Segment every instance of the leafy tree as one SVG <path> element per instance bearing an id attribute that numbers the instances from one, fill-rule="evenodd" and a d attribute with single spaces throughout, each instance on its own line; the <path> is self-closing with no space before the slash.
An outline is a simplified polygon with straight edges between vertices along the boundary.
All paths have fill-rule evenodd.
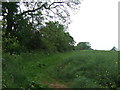
<path id="1" fill-rule="evenodd" d="M 55 51 L 57 51 L 55 50 L 62 52 L 62 51 L 71 50 L 73 47 L 75 43 L 75 42 L 71 36 L 70 36 L 68 32 L 65 32 L 65 29 L 63 25 L 59 24 L 59 22 L 48 22 L 47 24 L 46 22 L 46 27 L 44 27 L 41 31 L 41 38 L 44 45 L 44 48 L 49 49 L 53 48 L 51 49 Z"/>
<path id="2" fill-rule="evenodd" d="M 3 18 L 3 35 L 2 33 L 3 39 L 3 50 L 6 51 L 10 52 L 11 55 L 13 52 L 17 52 L 19 53 L 24 46 L 25 48 L 28 42 L 30 38 L 31 40 L 32 34 L 31 28 L 32 30 L 32 28 L 30 24 L 28 24 L 28 19 L 26 19 L 22 16 L 17 16 L 18 12 L 18 9 L 17 8 L 19 7 L 17 2 L 6 2 L 2 3 L 2 10 L 3 14 L 2 12 Z M 15 48 L 19 48 L 20 49 L 15 49 Z"/>
<path id="3" fill-rule="evenodd" d="M 89 42 L 79 42 L 76 47 L 76 50 L 91 50 L 91 47 Z"/>
<path id="4" fill-rule="evenodd" d="M 74 0 L 58 1 L 54 1 L 54 2 L 47 0 L 49 1 L 43 2 L 32 2 L 34 1 L 28 2 L 12 2 L 6 1 L 8 2 L 2 2 L 2 7 L 3 25 L 3 32 L 2 34 L 4 47 L 8 47 L 8 43 L 12 45 L 15 41 L 15 43 L 18 43 L 14 45 L 18 45 L 25 50 L 24 48 L 29 49 L 35 49 L 42 48 L 44 44 L 42 44 L 41 35 L 39 34 L 40 35 L 36 37 L 36 36 L 34 33 L 35 30 L 40 30 L 45 24 L 45 22 L 49 22 L 48 21 L 53 19 L 54 20 L 58 20 L 62 22 L 60 23 L 66 23 L 67 26 L 68 22 L 70 19 L 69 20 L 70 15 L 68 11 L 68 8 L 70 8 L 74 10 L 78 8 L 80 4 L 80 1 L 78 0 Z M 56 40 L 55 40 L 57 43 L 50 46 L 60 47 L 61 44 L 59 42 L 63 40 L 61 39 L 58 43 Z M 25 10 L 27 11 L 22 10 L 20 6 L 22 4 L 24 4 L 27 9 Z M 6 51 L 9 51 L 9 49 L 7 48 L 2 48 Z M 46 38 L 44 42 L 48 43 L 49 39 L 48 40 L 47 42 Z M 60 37 L 64 36 L 65 37 L 64 35 L 57 35 Z M 69 37 L 69 40 L 71 40 L 74 38 Z M 17 51 L 14 49 L 13 49 L 13 50 Z M 51 32 L 53 31 L 48 31 Z M 67 39 L 66 42 L 67 44 Z M 45 45 L 47 45 L 46 43 Z M 62 29 L 62 26 L 61 27 Z M 67 34 L 66 35 L 67 37 Z"/>

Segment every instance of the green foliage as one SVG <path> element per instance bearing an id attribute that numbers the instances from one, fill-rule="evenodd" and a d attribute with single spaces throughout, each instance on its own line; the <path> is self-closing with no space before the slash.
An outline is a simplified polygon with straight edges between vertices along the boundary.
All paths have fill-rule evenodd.
<path id="1" fill-rule="evenodd" d="M 3 58 L 2 61 L 3 71 L 4 71 L 2 75 L 4 76 L 2 76 L 3 80 L 3 88 L 8 88 L 8 87 L 10 88 L 15 87 L 13 88 L 18 88 L 18 87 L 20 88 L 25 87 L 28 83 L 28 79 L 26 75 L 25 77 L 25 73 L 22 71 L 23 67 L 22 62 L 20 61 L 17 61 L 15 58 L 17 57 L 12 55 L 10 58 L 9 55 L 6 54 L 6 58 Z M 17 59 L 19 60 L 21 58 Z"/>
<path id="2" fill-rule="evenodd" d="M 3 49 L 5 52 L 9 52 L 11 54 L 9 55 L 16 54 L 20 54 L 22 48 L 21 47 L 18 40 L 16 39 L 18 38 L 3 38 L 3 43 L 2 41 Z"/>
<path id="3" fill-rule="evenodd" d="M 75 43 L 73 39 L 69 34 L 68 32 L 65 32 L 64 26 L 60 24 L 58 23 L 60 22 L 48 22 L 47 24 L 46 22 L 46 27 L 44 27 L 41 31 L 41 39 L 43 43 L 43 48 L 44 48 L 51 51 L 51 50 L 56 51 L 60 51 L 61 52 L 73 49 L 74 43 Z"/>
<path id="4" fill-rule="evenodd" d="M 34 61 L 35 57 L 33 53 L 32 54 L 33 54 L 31 58 L 31 54 L 23 54 L 21 56 L 17 55 L 10 55 L 6 53 L 3 54 L 3 55 L 2 62 L 3 70 L 2 83 L 3 81 L 2 86 L 4 88 L 20 88 L 24 89 L 25 87 L 25 89 L 40 88 L 48 88 L 48 86 L 43 84 L 38 81 L 39 82 L 33 81 L 35 80 L 31 78 L 37 77 L 36 76 L 38 71 L 40 74 L 39 69 L 39 68 L 34 62 Z M 41 52 L 41 55 L 43 58 L 42 54 Z M 35 70 L 35 72 L 31 72 L 33 71 Z M 37 58 L 36 62 L 38 60 Z M 35 67 L 32 66 L 35 65 Z M 34 58 L 32 58 L 33 56 Z M 32 60 L 32 64 L 31 62 Z M 37 73 L 36 71 L 37 69 Z M 29 57 L 26 57 L 27 56 Z"/>
<path id="5" fill-rule="evenodd" d="M 75 88 L 115 88 L 120 85 L 119 84 L 118 66 L 118 56 L 117 58 L 118 52 L 114 51 L 89 51 L 83 50 L 85 51 L 75 51 L 63 53 L 49 54 L 41 52 L 23 53 L 20 55 L 10 55 L 6 53 L 3 54 L 3 66 L 3 87 L 11 88 L 15 88 L 19 87 L 23 88 L 34 87 L 46 87 L 43 82 L 56 83 L 65 83 L 66 86 L 68 83 L 68 87 Z"/>
<path id="6" fill-rule="evenodd" d="M 76 47 L 76 50 L 92 50 L 89 42 L 79 42 Z"/>
<path id="7" fill-rule="evenodd" d="M 25 52 L 30 51 L 28 52 L 35 50 L 44 50 L 50 52 L 62 52 L 66 51 L 71 50 L 74 48 L 74 44 L 75 42 L 73 38 L 71 37 L 69 33 L 65 31 L 65 29 L 64 25 L 63 25 L 58 22 L 48 21 L 49 22 L 45 23 L 43 16 L 44 17 L 41 10 L 32 10 L 23 13 L 19 11 L 18 7 L 20 7 L 20 3 L 18 2 L 5 2 L 1 3 L 3 4 L 2 10 L 3 16 L 3 34 L 2 32 L 3 42 L 4 47 L 3 50 L 5 50 L 7 52 L 14 53 L 12 52 L 19 53 L 21 52 L 16 48 L 22 49 L 20 48 L 23 48 Z M 39 33 L 37 34 L 33 31 L 37 31 L 35 30 L 39 30 Z M 26 7 L 29 7 L 28 3 L 27 2 Z M 28 16 L 27 12 L 30 12 L 31 11 L 31 12 Z M 40 28 L 43 26 L 44 26 L 44 28 Z M 46 24 L 45 26 L 42 24 Z M 11 46 L 6 46 L 9 45 Z"/>
<path id="8" fill-rule="evenodd" d="M 95 88 L 97 87 L 113 88 L 117 87 L 118 83 L 118 79 L 117 62 L 117 52 L 111 52 L 93 51 L 83 51 L 79 52 L 61 62 L 58 63 L 60 64 L 56 66 L 49 72 L 55 73 L 57 74 L 52 74 L 50 73 L 54 78 L 62 80 L 66 82 L 72 82 L 71 85 L 72 87 L 87 88 Z"/>
<path id="9" fill-rule="evenodd" d="M 34 28 L 35 29 L 32 25 L 32 23 L 30 23 L 29 18 L 25 18 L 22 16 L 15 16 L 14 21 L 15 24 L 14 25 L 12 29 L 7 32 L 8 31 L 7 28 L 8 26 L 5 27 L 4 25 L 3 30 L 3 46 L 4 44 L 3 50 L 4 50 L 11 53 L 11 52 L 15 52 L 20 53 L 17 49 L 17 48 L 22 51 L 21 48 L 23 48 L 25 52 L 29 51 L 38 50 L 44 50 L 50 52 L 62 52 L 66 51 L 71 50 L 74 48 L 74 44 L 75 42 L 73 38 L 72 38 L 68 32 L 65 32 L 65 29 L 63 25 L 59 24 L 59 22 L 48 22 L 47 21 L 46 26 L 39 31 L 39 33 L 35 33 L 35 32 Z M 5 21 L 7 19 L 5 19 L 3 25 L 8 22 Z M 9 47 L 6 45 L 10 45 Z M 7 42 L 12 42 L 10 43 Z"/>
<path id="10" fill-rule="evenodd" d="M 18 10 L 19 4 L 15 2 L 3 2 L 2 13 L 3 11 L 3 34 L 2 32 L 3 40 L 3 47 L 4 45 L 3 50 L 4 50 L 11 53 L 12 52 L 19 53 L 17 52 L 21 53 L 17 50 L 18 47 L 19 51 L 22 47 L 24 49 L 20 51 L 22 51 L 26 52 L 31 49 L 31 50 L 41 48 L 39 47 L 40 45 L 40 37 L 37 37 L 36 39 L 36 35 L 35 35 L 33 30 L 35 30 L 35 26 L 34 28 L 31 22 L 30 23 L 30 19 L 31 18 L 20 15 L 18 15 Z M 40 22 L 39 25 L 41 24 Z"/>
<path id="11" fill-rule="evenodd" d="M 52 55 L 48 52 L 62 52 L 66 51 L 71 50 L 74 48 L 74 44 L 75 42 L 68 32 L 65 31 L 65 27 L 58 22 L 47 22 L 45 28 L 44 26 L 41 30 L 40 28 L 40 33 L 36 35 L 34 32 L 38 27 L 43 26 L 42 23 L 42 18 L 44 17 L 41 17 L 42 12 L 39 11 L 35 16 L 31 12 L 33 21 L 38 22 L 37 25 L 34 23 L 30 22 L 31 19 L 27 13 L 22 16 L 22 14 L 18 14 L 18 3 L 12 2 L 2 2 L 3 6 L 2 10 L 3 16 L 3 31 L 2 35 L 3 39 L 3 59 L 2 57 L 3 63 L 2 61 L 3 67 L 3 88 L 29 88 L 27 89 L 34 88 L 46 88 L 48 87 L 41 82 L 43 81 L 52 82 L 54 78 L 55 79 L 59 80 L 65 83 L 69 83 L 70 87 L 81 87 L 85 88 L 92 87 L 105 87 L 116 88 L 120 84 L 116 81 L 120 78 L 120 74 L 119 76 L 117 70 L 118 69 L 117 64 L 118 64 L 117 59 L 117 52 L 111 51 L 112 52 L 98 51 L 80 51 L 63 53 L 63 54 L 58 53 L 54 55 Z M 77 45 L 76 49 L 79 50 L 90 50 L 91 48 L 89 43 L 87 42 L 81 42 Z M 40 50 L 42 51 L 41 52 L 23 53 L 24 51 L 28 51 L 29 50 Z M 45 52 L 41 53 L 43 51 Z"/>
<path id="12" fill-rule="evenodd" d="M 73 88 L 101 88 L 101 86 L 99 85 L 94 81 L 88 78 L 82 76 L 78 76 L 80 77 L 74 79 L 71 86 Z"/>

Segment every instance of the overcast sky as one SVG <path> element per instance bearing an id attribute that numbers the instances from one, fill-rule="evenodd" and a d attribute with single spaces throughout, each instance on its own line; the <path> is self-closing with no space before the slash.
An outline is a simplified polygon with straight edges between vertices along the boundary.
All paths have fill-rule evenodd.
<path id="1" fill-rule="evenodd" d="M 73 36 L 75 41 L 78 43 L 79 42 L 90 42 L 93 49 L 102 50 L 109 50 L 114 46 L 118 47 L 118 1 L 120 1 L 120 0 L 83 0 L 81 6 L 80 11 L 76 14 L 72 14 L 71 16 L 72 22 L 69 26 L 69 31 L 71 35 L 72 36 Z"/>

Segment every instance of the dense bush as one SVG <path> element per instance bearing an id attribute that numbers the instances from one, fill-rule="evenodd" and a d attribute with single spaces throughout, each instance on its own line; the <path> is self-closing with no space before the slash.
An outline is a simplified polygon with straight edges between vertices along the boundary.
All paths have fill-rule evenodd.
<path id="1" fill-rule="evenodd" d="M 3 71 L 2 76 L 2 86 L 3 90 L 5 88 L 17 88 L 26 89 L 30 89 L 28 90 L 35 88 L 48 88 L 48 86 L 43 84 L 39 82 L 39 83 L 32 79 L 33 78 L 34 78 L 37 73 L 36 71 L 36 73 L 32 73 L 33 70 L 34 72 L 34 70 L 33 66 L 35 64 L 36 70 L 40 71 L 38 70 L 40 69 L 34 62 L 34 60 L 29 60 L 32 58 L 30 57 L 31 55 L 30 53 L 29 57 L 27 57 L 25 56 L 29 54 L 15 55 L 10 55 L 6 53 L 4 53 L 4 55 L 2 59 L 2 67 Z M 34 53 L 32 56 L 33 57 L 34 57 Z M 30 62 L 31 62 L 32 61 L 32 63 L 34 64 L 31 64 Z M 28 63 L 30 63 L 29 65 Z"/>
<path id="2" fill-rule="evenodd" d="M 3 51 L 8 52 L 11 54 L 9 55 L 16 54 L 20 54 L 22 50 L 21 51 L 22 48 L 19 43 L 19 41 L 15 38 L 3 38 L 2 47 L 3 45 Z"/>

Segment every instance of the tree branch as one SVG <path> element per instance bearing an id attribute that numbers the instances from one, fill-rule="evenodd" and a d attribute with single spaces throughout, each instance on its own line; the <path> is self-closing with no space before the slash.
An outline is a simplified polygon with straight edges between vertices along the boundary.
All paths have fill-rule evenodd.
<path id="1" fill-rule="evenodd" d="M 20 14 L 21 15 L 23 15 L 30 12 L 34 12 L 38 10 L 43 8 L 48 9 L 50 9 L 53 4 L 58 3 L 66 3 L 64 2 L 55 2 L 51 3 L 47 8 L 46 4 L 47 6 L 47 2 L 45 3 L 42 5 L 40 5 L 42 6 L 36 9 L 26 11 Z M 51 8 L 57 8 L 55 7 L 57 6 L 53 7 Z"/>

